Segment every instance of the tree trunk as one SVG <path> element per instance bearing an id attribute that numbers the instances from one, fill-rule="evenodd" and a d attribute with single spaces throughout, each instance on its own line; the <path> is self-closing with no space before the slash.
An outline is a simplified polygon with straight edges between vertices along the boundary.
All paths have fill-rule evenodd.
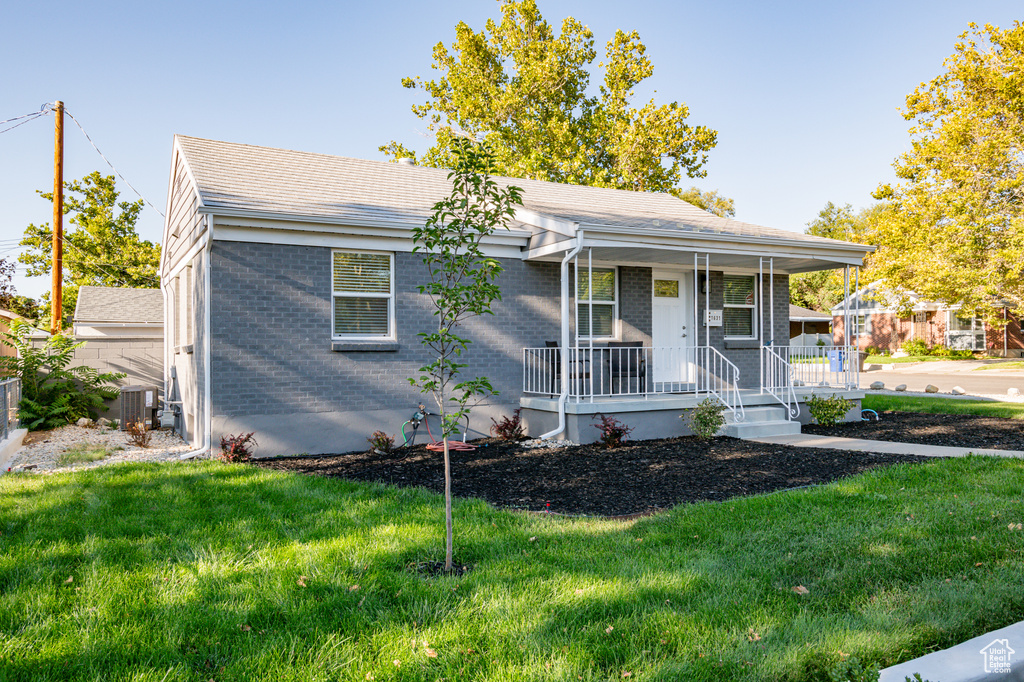
<path id="1" fill-rule="evenodd" d="M 445 570 L 450 572 L 452 570 L 453 556 L 453 532 L 452 509 L 451 486 L 451 472 L 449 450 L 449 442 L 447 436 L 442 428 L 445 475 L 445 497 L 446 543 Z"/>

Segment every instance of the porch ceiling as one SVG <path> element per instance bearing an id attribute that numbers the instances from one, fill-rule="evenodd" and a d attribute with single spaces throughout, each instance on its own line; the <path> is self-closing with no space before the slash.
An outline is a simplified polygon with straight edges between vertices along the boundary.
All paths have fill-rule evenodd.
<path id="1" fill-rule="evenodd" d="M 727 252 L 680 250 L 660 247 L 640 246 L 610 246 L 594 245 L 592 253 L 595 261 L 677 266 L 694 266 L 694 254 L 701 255 L 700 269 L 704 267 L 703 257 L 705 253 L 709 254 L 709 266 L 712 270 L 724 268 L 748 269 L 755 270 L 759 268 L 761 257 L 772 257 L 775 271 L 781 274 L 789 274 L 841 268 L 845 265 L 860 265 L 860 258 L 833 258 L 826 259 L 820 256 L 802 256 L 773 253 L 766 251 L 747 253 L 733 251 Z M 580 253 L 580 259 L 585 259 L 589 244 Z"/>

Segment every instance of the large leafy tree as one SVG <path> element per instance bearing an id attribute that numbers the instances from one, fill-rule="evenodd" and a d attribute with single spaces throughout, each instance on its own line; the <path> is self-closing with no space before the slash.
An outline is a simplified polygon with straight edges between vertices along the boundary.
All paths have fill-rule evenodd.
<path id="1" fill-rule="evenodd" d="M 855 213 L 850 204 L 839 206 L 829 200 L 814 220 L 807 224 L 807 234 L 850 242 L 869 243 L 878 224 L 887 214 L 890 208 L 884 203 L 877 203 Z M 825 313 L 842 301 L 845 289 L 843 270 L 823 270 L 814 272 L 797 274 L 790 277 L 790 300 L 793 304 Z M 860 281 L 861 287 L 870 281 L 863 272 Z"/>
<path id="2" fill-rule="evenodd" d="M 912 290 L 926 298 L 962 305 L 965 312 L 981 314 L 998 323 L 998 300 L 1008 300 L 1019 310 L 1024 310 L 1024 25 L 1017 21 L 1010 29 L 972 24 L 960 37 L 951 56 L 944 61 L 945 72 L 908 95 L 903 115 L 910 122 L 911 148 L 894 162 L 898 182 L 880 186 L 875 196 L 889 200 L 894 208 L 873 235 L 879 249 L 873 261 L 873 275 L 896 290 Z"/>
<path id="3" fill-rule="evenodd" d="M 489 20 L 479 33 L 460 21 L 451 47 L 440 42 L 434 47 L 432 68 L 441 73 L 436 79 L 404 78 L 402 86 L 423 92 L 428 99 L 412 111 L 426 122 L 435 142 L 417 162 L 434 167 L 454 168 L 453 150 L 460 135 L 481 136 L 495 153 L 495 172 L 506 176 L 643 191 L 679 193 L 677 185 L 682 175 L 704 177 L 708 151 L 715 146 L 717 133 L 708 127 L 689 125 L 687 105 L 676 102 L 658 105 L 652 100 L 636 108 L 632 104 L 636 86 L 652 75 L 653 67 L 637 32 L 618 31 L 606 45 L 604 60 L 598 63 L 605 76 L 596 94 L 589 94 L 590 68 L 597 56 L 592 31 L 571 16 L 562 22 L 560 33 L 544 20 L 534 0 L 499 0 L 501 20 Z M 395 158 L 416 158 L 416 153 L 394 140 L 380 149 Z"/>
<path id="4" fill-rule="evenodd" d="M 67 325 L 73 315 L 78 287 L 85 285 L 143 288 L 153 288 L 159 285 L 158 273 L 160 246 L 139 238 L 135 226 L 143 206 L 143 201 L 119 202 L 114 176 L 104 176 L 95 171 L 79 180 L 65 182 L 64 213 L 72 215 L 64 232 L 62 318 Z M 28 265 L 28 276 L 50 276 L 52 264 L 52 227 L 48 222 L 40 225 L 29 224 L 19 245 L 29 248 L 18 257 L 20 261 Z M 52 193 L 39 191 L 40 196 L 52 202 Z M 43 316 L 49 316 L 49 297 L 44 297 L 46 310 Z"/>

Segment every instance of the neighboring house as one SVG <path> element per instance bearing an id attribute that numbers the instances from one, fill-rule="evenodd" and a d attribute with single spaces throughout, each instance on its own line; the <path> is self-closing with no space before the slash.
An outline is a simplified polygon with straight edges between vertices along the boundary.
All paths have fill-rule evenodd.
<path id="1" fill-rule="evenodd" d="M 939 302 L 924 300 L 912 291 L 907 294 L 911 305 L 911 313 L 902 315 L 886 302 L 890 297 L 877 281 L 852 294 L 832 310 L 834 341 L 837 345 L 848 343 L 862 349 L 872 347 L 891 352 L 900 349 L 904 343 L 913 339 L 922 341 L 929 346 L 945 346 L 953 349 L 978 351 L 1005 357 L 1024 357 L 1024 336 L 1022 332 L 1020 318 L 1004 305 L 1000 314 L 1007 322 L 1003 328 L 997 328 L 978 318 L 958 315 L 958 306 L 947 306 Z M 850 335 L 845 334 L 843 310 L 850 310 Z"/>
<path id="2" fill-rule="evenodd" d="M 790 304 L 789 309 L 790 331 L 790 346 L 816 346 L 820 340 L 824 345 L 832 345 L 832 326 L 833 318 L 831 313 L 823 313 Z"/>
<path id="3" fill-rule="evenodd" d="M 427 274 L 410 236 L 451 188 L 444 170 L 175 136 L 173 148 L 160 277 L 166 298 L 166 390 L 184 436 L 197 448 L 216 447 L 223 435 L 256 431 L 258 456 L 362 450 L 375 429 L 397 435 L 420 401 L 437 410 L 407 379 L 429 360 L 417 334 L 437 326 L 425 296 L 417 290 Z M 735 434 L 754 423 L 780 420 L 788 431 L 812 382 L 789 366 L 789 274 L 861 265 L 869 247 L 719 218 L 669 195 L 500 178 L 499 184 L 523 187 L 523 204 L 511 226 L 484 241 L 484 251 L 502 263 L 501 296 L 491 314 L 469 320 L 461 332 L 471 339 L 464 376 L 487 375 L 500 394 L 474 409 L 470 436 L 487 433 L 491 418 L 522 408 L 529 435 L 593 441 L 595 414 L 613 414 L 634 428 L 633 438 L 686 434 L 680 415 L 711 394 L 726 403 Z M 858 401 L 856 367 L 805 362 L 798 367 L 816 372 L 815 385 Z"/>
<path id="4" fill-rule="evenodd" d="M 9 331 L 11 321 L 23 319 L 20 315 L 4 309 L 0 309 L 0 334 Z M 4 343 L 0 343 L 0 357 L 8 356 L 12 357 L 17 355 L 17 351 L 14 347 Z"/>
<path id="5" fill-rule="evenodd" d="M 118 382 L 118 386 L 139 385 L 157 386 L 162 395 L 164 379 L 163 352 L 163 295 L 159 289 L 140 289 L 88 286 L 81 286 L 79 290 L 73 321 L 72 333 L 76 341 L 85 341 L 86 345 L 76 351 L 73 365 L 87 365 L 101 372 L 125 372 L 127 377 Z M 119 418 L 119 401 L 115 400 L 109 404 L 110 410 L 101 416 L 112 419 Z"/>

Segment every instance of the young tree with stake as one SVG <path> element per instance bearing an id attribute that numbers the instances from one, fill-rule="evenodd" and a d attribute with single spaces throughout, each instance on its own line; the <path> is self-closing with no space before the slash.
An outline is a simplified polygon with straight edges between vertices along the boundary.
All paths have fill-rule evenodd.
<path id="1" fill-rule="evenodd" d="M 413 228 L 414 251 L 422 254 L 429 275 L 428 283 L 418 286 L 420 293 L 428 295 L 437 324 L 436 331 L 420 333 L 421 341 L 431 352 L 433 361 L 419 369 L 419 376 L 408 379 L 412 385 L 431 395 L 440 413 L 445 473 L 445 504 L 446 538 L 445 571 L 451 571 L 453 558 L 453 534 L 449 437 L 458 431 L 461 421 L 470 414 L 472 404 L 496 393 L 488 379 L 481 376 L 459 382 L 458 375 L 468 364 L 460 361 L 471 340 L 459 335 L 459 327 L 469 317 L 491 313 L 491 303 L 502 298 L 496 280 L 502 269 L 499 261 L 484 255 L 480 242 L 499 228 L 507 228 L 517 206 L 522 204 L 520 187 L 501 188 L 493 179 L 494 157 L 487 145 L 479 145 L 460 137 L 453 145 L 454 170 L 447 175 L 453 186 L 450 196 L 436 203 L 432 214 L 423 227 Z"/>

